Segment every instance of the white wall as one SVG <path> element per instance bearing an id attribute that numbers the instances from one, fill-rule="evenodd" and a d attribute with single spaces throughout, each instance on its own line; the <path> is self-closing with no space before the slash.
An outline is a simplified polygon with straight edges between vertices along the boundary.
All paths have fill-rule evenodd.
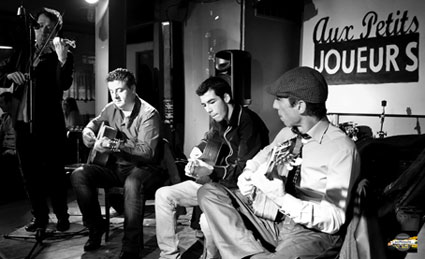
<path id="1" fill-rule="evenodd" d="M 95 66 L 95 115 L 98 115 L 103 108 L 108 102 L 108 91 L 106 83 L 106 77 L 109 71 L 109 61 L 108 63 L 109 57 L 109 17 L 108 12 L 109 0 L 100 0 L 96 7 L 95 44 L 96 61 Z"/>
<path id="2" fill-rule="evenodd" d="M 418 59 L 418 68 L 419 79 L 414 82 L 399 82 L 377 83 L 372 80 L 364 83 L 329 85 L 328 112 L 357 113 L 371 113 L 380 114 L 383 110 L 381 104 L 382 99 L 387 101 L 386 114 L 397 114 L 406 115 L 409 108 L 412 115 L 425 115 L 425 81 L 423 76 L 425 71 L 425 57 L 422 53 L 425 46 L 425 0 L 407 0 L 403 1 L 391 0 L 359 0 L 355 1 L 347 0 L 313 0 L 311 5 L 305 6 L 305 16 L 303 26 L 301 58 L 302 65 L 313 66 L 315 46 L 313 40 L 314 28 L 322 18 L 329 17 L 327 34 L 332 27 L 334 33 L 337 27 L 340 33 L 345 26 L 352 26 L 349 32 L 350 40 L 358 40 L 361 34 L 366 32 L 366 27 L 361 23 L 367 12 L 374 11 L 378 16 L 378 21 L 382 20 L 387 21 L 388 16 L 392 14 L 393 21 L 388 28 L 391 32 L 394 28 L 394 23 L 398 21 L 398 28 L 400 27 L 402 14 L 407 11 L 406 29 L 416 17 L 419 26 L 413 24 L 411 28 L 416 28 L 419 34 Z M 384 129 L 389 135 L 418 134 L 418 125 L 423 127 L 425 119 L 407 118 L 396 118 L 386 117 L 384 124 Z M 340 122 L 350 121 L 371 127 L 374 133 L 380 130 L 380 117 L 340 117 Z M 389 38 L 385 36 L 380 39 L 385 41 Z M 368 40 L 373 39 L 375 35 L 370 35 Z M 361 76 L 362 72 L 357 72 L 357 76 Z M 354 48 L 362 47 L 357 44 Z M 389 77 L 395 74 L 390 72 Z M 405 50 L 400 48 L 400 52 Z"/>
<path id="3" fill-rule="evenodd" d="M 194 145 L 198 144 L 204 133 L 208 130 L 209 120 L 209 116 L 200 105 L 199 98 L 195 92 L 200 83 L 209 77 L 210 73 L 215 73 L 209 69 L 209 58 L 214 57 L 214 53 L 226 49 L 238 49 L 240 40 L 239 26 L 240 22 L 240 7 L 234 0 L 223 0 L 215 2 L 198 4 L 191 4 L 191 6 L 187 21 L 184 28 L 184 44 L 185 98 L 185 119 L 184 152 L 188 155 Z"/>
<path id="4" fill-rule="evenodd" d="M 300 31 L 301 26 L 299 23 L 286 19 L 279 19 L 255 15 L 255 11 L 250 4 L 247 4 L 246 21 L 245 50 L 249 52 L 252 58 L 251 65 L 251 89 L 252 103 L 249 108 L 258 113 L 268 127 L 270 140 L 274 138 L 284 125 L 280 119 L 276 110 L 272 106 L 275 96 L 267 93 L 266 86 L 276 80 L 286 71 L 299 65 L 300 45 Z"/>

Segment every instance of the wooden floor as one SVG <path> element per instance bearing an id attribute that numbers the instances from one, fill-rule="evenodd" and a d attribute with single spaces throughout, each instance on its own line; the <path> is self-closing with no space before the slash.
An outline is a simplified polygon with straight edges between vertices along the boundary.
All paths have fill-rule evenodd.
<path id="1" fill-rule="evenodd" d="M 83 258 L 87 259 L 112 258 L 117 258 L 121 250 L 121 240 L 123 232 L 123 218 L 115 213 L 111 208 L 111 213 L 115 215 L 111 220 L 110 230 L 111 229 L 109 241 L 107 242 L 102 241 L 102 247 L 94 252 L 83 252 L 83 246 L 87 239 L 87 230 L 82 225 L 82 218 L 76 202 L 73 196 L 72 190 L 70 190 L 69 199 L 69 210 L 71 226 L 71 230 L 64 232 L 56 232 L 54 229 L 55 216 L 51 214 L 51 222 L 46 231 L 46 235 L 43 237 L 26 232 L 22 227 L 31 220 L 30 207 L 28 200 L 24 199 L 7 203 L 0 206 L 0 259 L 16 259 L 29 258 L 52 259 L 68 259 Z M 202 250 L 203 242 L 195 237 L 195 231 L 189 227 L 191 214 L 191 209 L 188 213 L 179 217 L 178 222 L 178 232 L 181 250 L 185 252 L 182 258 L 191 258 L 198 259 Z M 153 201 L 147 201 L 147 205 L 144 223 L 144 244 L 143 258 L 150 259 L 159 258 L 159 248 L 158 250 L 155 234 L 155 219 Z M 98 200 L 102 201 L 102 192 Z"/>

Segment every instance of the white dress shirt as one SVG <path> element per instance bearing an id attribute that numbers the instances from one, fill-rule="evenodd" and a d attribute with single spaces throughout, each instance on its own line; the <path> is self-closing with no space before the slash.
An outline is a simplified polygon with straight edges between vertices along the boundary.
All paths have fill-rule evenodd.
<path id="1" fill-rule="evenodd" d="M 325 117 L 306 133 L 312 137 L 307 140 L 303 140 L 303 144 L 300 185 L 297 189 L 296 194 L 285 193 L 276 197 L 276 195 L 272 195 L 274 201 L 279 207 L 281 212 L 292 219 L 296 223 L 330 234 L 337 232 L 344 223 L 346 218 L 346 211 L 350 197 L 351 190 L 355 181 L 359 175 L 360 169 L 360 159 L 354 142 L 338 128 L 331 124 Z M 263 149 L 252 159 L 248 161 L 244 173 L 239 177 L 240 181 L 244 174 L 249 174 L 257 171 L 260 166 L 268 161 L 270 152 L 276 145 L 294 137 L 295 135 L 288 126 L 281 130 L 271 144 Z M 278 172 L 283 171 L 283 165 L 277 167 Z"/>

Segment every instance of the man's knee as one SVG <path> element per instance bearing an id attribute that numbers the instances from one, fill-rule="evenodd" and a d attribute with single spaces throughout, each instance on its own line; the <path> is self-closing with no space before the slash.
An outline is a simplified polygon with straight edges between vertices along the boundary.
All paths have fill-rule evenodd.
<path id="1" fill-rule="evenodd" d="M 212 183 L 209 183 L 205 184 L 199 189 L 197 193 L 197 197 L 199 204 L 199 205 L 201 208 L 202 209 L 203 204 L 205 204 L 213 200 L 216 200 L 217 198 L 217 193 L 221 192 L 221 189 L 220 189 L 218 184 Z"/>
<path id="2" fill-rule="evenodd" d="M 131 178 L 127 177 L 124 183 L 124 187 L 125 191 L 130 193 L 133 192 L 141 192 L 142 189 L 143 191 L 143 184 L 135 178 Z"/>
<path id="3" fill-rule="evenodd" d="M 82 183 L 86 181 L 86 176 L 87 176 L 84 171 L 83 167 L 79 167 L 72 172 L 70 176 L 70 180 L 72 185 L 75 186 Z"/>
<path id="4" fill-rule="evenodd" d="M 199 224 L 201 228 L 201 230 L 205 233 L 203 234 L 208 233 L 210 232 L 209 227 L 207 220 L 205 216 L 206 215 L 202 213 L 200 216 L 199 220 Z"/>
<path id="5" fill-rule="evenodd" d="M 167 200 L 170 195 L 170 190 L 171 186 L 166 186 L 159 188 L 155 193 L 155 203 L 161 203 Z"/>

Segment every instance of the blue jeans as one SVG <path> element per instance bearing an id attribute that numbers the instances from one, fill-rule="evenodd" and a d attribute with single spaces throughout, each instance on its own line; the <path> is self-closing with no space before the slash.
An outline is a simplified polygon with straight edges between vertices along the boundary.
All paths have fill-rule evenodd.
<path id="1" fill-rule="evenodd" d="M 122 241 L 122 251 L 133 253 L 140 253 L 143 248 L 143 220 L 145 201 L 145 194 L 151 193 L 165 181 L 160 171 L 146 167 L 138 167 L 132 166 L 118 167 L 111 169 L 92 164 L 88 164 L 76 169 L 71 176 L 71 182 L 77 197 L 78 204 L 83 216 L 84 225 L 90 229 L 99 227 L 103 222 L 100 207 L 98 200 L 98 193 L 97 188 L 111 187 L 116 186 L 124 187 L 124 235 Z"/>

